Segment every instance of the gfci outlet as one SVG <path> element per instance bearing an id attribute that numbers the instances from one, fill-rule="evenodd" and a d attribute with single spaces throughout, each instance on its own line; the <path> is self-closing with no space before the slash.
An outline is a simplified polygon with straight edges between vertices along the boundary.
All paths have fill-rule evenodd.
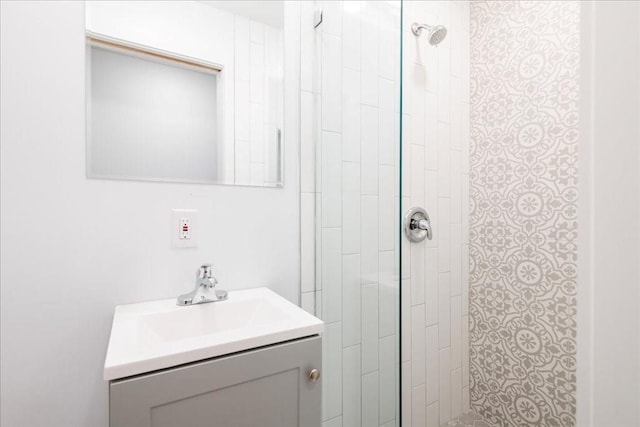
<path id="1" fill-rule="evenodd" d="M 198 210 L 190 209 L 172 209 L 171 232 L 171 238 L 172 246 L 178 248 L 182 248 L 197 247 L 198 221 L 197 222 Z"/>
<path id="2" fill-rule="evenodd" d="M 191 222 L 189 218 L 181 218 L 180 221 L 180 229 L 179 238 L 180 240 L 191 239 Z"/>

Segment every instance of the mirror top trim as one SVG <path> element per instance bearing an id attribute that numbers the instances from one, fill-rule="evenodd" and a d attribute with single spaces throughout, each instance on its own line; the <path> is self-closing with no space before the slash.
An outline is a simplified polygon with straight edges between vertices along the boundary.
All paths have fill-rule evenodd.
<path id="1" fill-rule="evenodd" d="M 212 63 L 191 57 L 174 53 L 135 43 L 89 31 L 86 31 L 86 40 L 88 45 L 118 51 L 124 53 L 134 54 L 138 56 L 149 56 L 159 60 L 192 68 L 202 71 L 214 74 L 220 73 L 223 69 L 222 65 Z"/>

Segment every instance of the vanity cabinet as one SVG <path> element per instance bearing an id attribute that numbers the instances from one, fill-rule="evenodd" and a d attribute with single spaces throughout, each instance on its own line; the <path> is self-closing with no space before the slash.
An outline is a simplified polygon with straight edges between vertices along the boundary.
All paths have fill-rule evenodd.
<path id="1" fill-rule="evenodd" d="M 321 371 L 321 336 L 308 337 L 192 363 L 173 368 L 110 381 L 110 427 L 319 427 L 321 423 L 321 395 L 322 379 L 315 376 L 314 370 Z"/>

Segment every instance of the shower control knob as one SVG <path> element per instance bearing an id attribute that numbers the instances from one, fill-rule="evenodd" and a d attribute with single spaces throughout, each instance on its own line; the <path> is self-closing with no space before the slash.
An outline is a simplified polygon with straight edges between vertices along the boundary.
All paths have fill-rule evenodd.
<path id="1" fill-rule="evenodd" d="M 428 213 L 422 207 L 413 207 L 406 213 L 404 220 L 404 230 L 408 239 L 413 242 L 422 242 L 425 238 L 431 240 L 432 238 L 432 227 Z"/>
<path id="2" fill-rule="evenodd" d="M 320 377 L 320 373 L 318 369 L 312 369 L 309 373 L 309 380 L 313 382 L 316 382 Z"/>

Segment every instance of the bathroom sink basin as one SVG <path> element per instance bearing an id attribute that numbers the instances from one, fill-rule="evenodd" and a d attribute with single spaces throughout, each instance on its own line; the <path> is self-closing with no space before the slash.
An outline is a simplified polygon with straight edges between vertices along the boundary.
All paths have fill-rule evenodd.
<path id="1" fill-rule="evenodd" d="M 177 306 L 175 299 L 116 306 L 104 369 L 104 379 L 111 380 L 139 374 L 294 339 L 317 334 L 323 331 L 323 322 L 267 288 L 258 288 L 229 292 L 229 299 L 224 301 L 186 306 Z"/>

